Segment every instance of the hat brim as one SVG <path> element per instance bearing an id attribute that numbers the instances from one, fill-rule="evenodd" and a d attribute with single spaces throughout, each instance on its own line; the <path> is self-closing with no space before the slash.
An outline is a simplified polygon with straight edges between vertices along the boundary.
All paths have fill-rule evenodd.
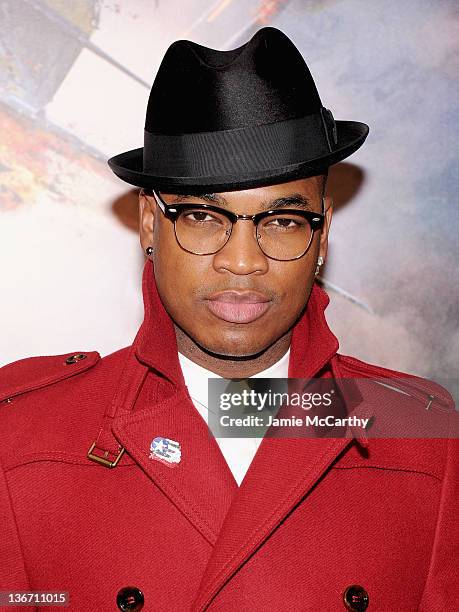
<path id="1" fill-rule="evenodd" d="M 245 189 L 286 182 L 319 174 L 326 168 L 343 160 L 358 150 L 365 140 L 369 131 L 368 125 L 354 121 L 336 121 L 337 135 L 337 143 L 332 151 L 328 154 L 301 162 L 283 166 L 244 174 L 215 176 L 155 176 L 143 171 L 143 147 L 125 152 L 115 156 L 107 161 L 114 174 L 124 181 L 137 187 L 152 188 L 165 192 L 174 193 L 209 190 L 213 192 L 221 192 Z"/>

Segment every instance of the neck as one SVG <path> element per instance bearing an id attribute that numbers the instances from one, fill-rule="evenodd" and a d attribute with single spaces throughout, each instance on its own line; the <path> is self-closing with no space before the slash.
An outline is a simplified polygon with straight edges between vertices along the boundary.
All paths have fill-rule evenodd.
<path id="1" fill-rule="evenodd" d="M 179 327 L 174 324 L 177 342 L 178 351 L 183 355 L 195 363 L 211 371 L 224 378 L 248 378 L 268 368 L 282 358 L 286 353 L 290 345 L 291 337 L 291 330 L 262 352 L 248 357 L 231 357 L 218 355 L 207 351 L 198 345 L 186 334 Z"/>

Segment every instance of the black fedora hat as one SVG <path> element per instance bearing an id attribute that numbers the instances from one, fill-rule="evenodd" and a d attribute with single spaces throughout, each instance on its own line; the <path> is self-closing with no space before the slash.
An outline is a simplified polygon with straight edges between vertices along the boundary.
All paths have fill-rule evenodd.
<path id="1" fill-rule="evenodd" d="M 150 93 L 145 122 L 144 146 L 112 157 L 108 162 L 114 173 L 123 180 L 136 186 L 178 193 L 207 190 L 228 191 L 278 183 L 320 174 L 329 166 L 347 158 L 363 144 L 369 129 L 366 124 L 354 121 L 335 121 L 331 111 L 323 107 L 312 76 L 298 49 L 284 33 L 274 27 L 263 27 L 245 44 L 233 50 L 219 51 L 185 40 L 176 41 L 168 49 L 161 63 Z"/>

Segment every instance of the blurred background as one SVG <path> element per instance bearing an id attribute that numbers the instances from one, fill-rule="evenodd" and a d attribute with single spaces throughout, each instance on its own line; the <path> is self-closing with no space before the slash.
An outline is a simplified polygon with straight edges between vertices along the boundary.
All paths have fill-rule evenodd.
<path id="1" fill-rule="evenodd" d="M 388 367 L 436 379 L 457 376 L 459 352 L 459 217 L 456 210 L 459 184 L 457 132 L 459 117 L 457 78 L 459 66 L 459 7 L 457 1 L 327 0 L 75 0 L 0 0 L 0 232 L 1 294 L 0 365 L 28 356 L 95 350 L 104 355 L 131 343 L 142 320 L 141 275 L 144 259 L 137 235 L 137 193 L 112 175 L 106 163 L 108 157 L 143 144 L 143 126 L 149 90 L 164 52 L 175 39 L 184 38 L 223 50 L 243 45 L 259 27 L 270 24 L 283 30 L 300 49 L 315 79 L 323 103 L 339 119 L 364 121 L 370 125 L 370 137 L 357 153 L 331 170 L 329 191 L 336 201 L 329 254 L 321 280 L 332 301 L 326 315 L 344 353 Z"/>

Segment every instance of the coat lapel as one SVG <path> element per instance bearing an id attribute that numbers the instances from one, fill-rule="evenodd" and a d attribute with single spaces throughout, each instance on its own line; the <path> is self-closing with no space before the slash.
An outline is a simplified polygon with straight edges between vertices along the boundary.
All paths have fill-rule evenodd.
<path id="1" fill-rule="evenodd" d="M 209 435 L 206 423 L 195 409 L 185 387 L 164 401 L 116 418 L 112 427 L 113 433 L 129 454 L 142 468 L 149 477 L 213 546 L 216 541 L 224 519 L 238 486 L 226 463 L 214 438 Z M 163 463 L 151 457 L 150 444 L 155 437 L 167 438 L 180 444 L 181 459 L 179 463 Z"/>

